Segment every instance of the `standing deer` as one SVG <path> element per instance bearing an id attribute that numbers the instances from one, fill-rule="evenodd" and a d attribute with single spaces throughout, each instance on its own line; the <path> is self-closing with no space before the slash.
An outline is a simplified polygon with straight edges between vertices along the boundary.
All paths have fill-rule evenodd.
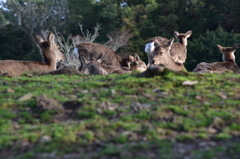
<path id="1" fill-rule="evenodd" d="M 153 52 L 153 59 L 152 59 L 150 67 L 156 65 L 160 66 L 164 66 L 164 67 L 173 71 L 186 71 L 186 70 L 183 64 L 178 63 L 174 61 L 170 53 L 170 50 L 172 46 L 174 39 L 174 37 L 167 42 L 163 44 L 157 43 L 156 42 L 156 46 Z"/>
<path id="2" fill-rule="evenodd" d="M 44 41 L 42 37 L 38 35 L 35 35 L 34 39 L 36 43 L 40 50 L 43 61 L 44 62 L 32 61 L 26 61 L 8 60 L 4 60 L 0 61 L 0 71 L 9 73 L 14 75 L 15 76 L 20 76 L 23 72 L 34 71 L 51 71 L 56 70 L 56 66 L 57 62 L 61 60 L 66 58 L 64 54 L 61 52 L 59 47 L 55 41 L 55 37 L 53 33 L 51 32 L 48 34 L 47 41 Z"/>
<path id="3" fill-rule="evenodd" d="M 136 70 L 141 71 L 139 72 L 145 71 L 147 67 L 145 63 L 142 61 L 141 60 L 137 54 L 131 55 L 129 55 L 129 59 L 131 62 L 129 63 L 129 67 L 123 67 L 117 66 L 113 67 L 102 64 L 102 54 L 100 54 L 98 58 L 97 56 L 97 59 L 90 61 L 84 58 L 85 57 L 80 57 L 81 63 L 81 67 L 80 65 L 79 71 L 83 73 L 84 74 L 88 74 L 103 75 L 110 74 L 114 73 L 119 74 L 131 73 L 131 71 Z"/>
<path id="4" fill-rule="evenodd" d="M 217 46 L 222 54 L 223 54 L 222 56 L 223 62 L 217 62 L 209 63 L 203 62 L 199 63 L 195 69 L 194 68 L 193 72 L 202 73 L 200 74 L 209 73 L 220 73 L 233 72 L 236 74 L 240 73 L 240 70 L 238 66 L 235 61 L 235 57 L 234 53 L 236 50 L 239 44 L 235 44 L 234 46 L 230 47 L 223 47 L 219 45 L 217 45 Z"/>
<path id="5" fill-rule="evenodd" d="M 171 48 L 170 53 L 173 59 L 176 63 L 182 64 L 185 62 L 187 55 L 187 47 L 186 49 L 187 43 L 187 38 L 189 38 L 191 36 L 192 32 L 191 30 L 185 33 L 179 33 L 176 31 L 174 32 L 174 36 L 177 38 L 178 42 L 173 43 Z M 147 42 L 147 43 L 145 46 L 145 52 L 146 52 L 148 56 L 148 61 L 149 63 L 148 66 L 152 60 L 154 48 L 156 47 L 156 44 L 160 44 L 162 45 L 170 40 L 167 39 L 159 36 L 156 37 L 152 38 Z"/>

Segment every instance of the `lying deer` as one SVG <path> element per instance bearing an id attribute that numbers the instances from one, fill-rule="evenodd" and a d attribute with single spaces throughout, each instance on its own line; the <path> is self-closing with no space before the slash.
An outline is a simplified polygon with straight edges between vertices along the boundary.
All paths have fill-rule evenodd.
<path id="1" fill-rule="evenodd" d="M 122 58 L 122 60 L 121 67 L 125 67 L 132 71 L 136 70 L 142 72 L 146 70 L 147 68 L 147 67 L 144 61 L 141 60 L 138 54 L 134 53 L 136 54 L 130 55 L 128 57 Z"/>
<path id="2" fill-rule="evenodd" d="M 57 62 L 61 60 L 66 58 L 64 54 L 61 52 L 59 47 L 55 41 L 54 42 L 55 37 L 53 33 L 51 32 L 48 34 L 47 41 L 44 41 L 42 37 L 38 35 L 35 35 L 34 39 L 36 43 L 40 50 L 43 61 L 44 62 L 32 61 L 24 61 L 8 60 L 4 60 L 0 61 L 0 71 L 9 73 L 14 75 L 15 76 L 20 76 L 23 72 L 34 71 L 49 71 L 56 70 L 56 66 Z"/>
<path id="3" fill-rule="evenodd" d="M 176 31 L 174 32 L 174 36 L 177 38 L 178 42 L 173 43 L 171 48 L 170 53 L 173 59 L 176 63 L 182 64 L 185 62 L 187 55 L 187 47 L 186 49 L 187 43 L 187 38 L 189 38 L 191 36 L 192 32 L 191 30 L 185 33 L 179 33 Z M 159 36 L 152 38 L 147 42 L 147 43 L 145 46 L 145 52 L 147 53 L 148 57 L 148 66 L 152 60 L 154 48 L 156 47 L 156 43 L 158 46 L 159 44 L 163 45 L 165 43 L 169 41 L 168 39 Z"/>
<path id="4" fill-rule="evenodd" d="M 202 73 L 200 74 L 209 73 L 219 73 L 234 72 L 235 74 L 240 73 L 240 70 L 235 61 L 235 57 L 234 53 L 236 50 L 239 44 L 235 44 L 234 46 L 230 47 L 223 47 L 219 45 L 217 45 L 217 46 L 222 54 L 223 54 L 222 56 L 223 62 L 217 62 L 209 63 L 203 62 L 199 63 L 195 69 L 194 68 L 193 72 Z"/>
<path id="5" fill-rule="evenodd" d="M 80 57 L 81 63 L 81 67 L 80 65 L 79 71 L 83 73 L 84 74 L 88 74 L 103 75 L 110 74 L 114 73 L 119 74 L 131 73 L 131 71 L 136 70 L 141 71 L 139 72 L 145 71 L 147 67 L 145 63 L 142 61 L 141 60 L 137 54 L 131 55 L 129 57 L 129 61 L 132 61 L 129 63 L 129 67 L 118 67 L 120 66 L 113 67 L 107 66 L 104 64 L 102 64 L 102 54 L 100 54 L 98 58 L 97 56 L 97 59 L 90 61 L 84 58 L 85 57 Z"/>
<path id="6" fill-rule="evenodd" d="M 102 64 L 104 64 L 108 66 L 114 67 L 115 66 L 120 66 L 120 61 L 121 63 L 122 59 L 120 56 L 116 55 L 116 53 L 112 50 L 103 45 L 96 43 L 85 42 L 78 45 L 74 48 L 74 53 L 78 58 L 83 57 L 91 62 L 92 58 L 95 59 L 101 54 L 102 54 Z M 79 59 L 80 61 L 82 60 L 80 59 Z"/>
<path id="7" fill-rule="evenodd" d="M 178 63 L 174 61 L 170 53 L 171 48 L 173 44 L 174 38 L 172 38 L 167 42 L 163 44 L 161 44 L 156 41 L 156 46 L 153 52 L 153 56 L 150 67 L 154 67 L 154 65 L 163 66 L 168 69 L 172 70 L 173 71 L 186 71 L 186 70 L 183 64 Z"/>

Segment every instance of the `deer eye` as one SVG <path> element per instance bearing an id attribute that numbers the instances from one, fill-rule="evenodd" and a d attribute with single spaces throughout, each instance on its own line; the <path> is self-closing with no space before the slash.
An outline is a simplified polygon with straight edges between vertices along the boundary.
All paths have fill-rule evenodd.
<path id="1" fill-rule="evenodd" d="M 157 53 L 160 55 L 162 55 L 164 53 L 161 51 Z"/>

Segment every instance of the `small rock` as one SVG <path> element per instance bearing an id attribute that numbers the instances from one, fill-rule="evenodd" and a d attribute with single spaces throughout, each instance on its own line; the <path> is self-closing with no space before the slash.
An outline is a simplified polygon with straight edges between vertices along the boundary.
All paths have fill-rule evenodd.
<path id="1" fill-rule="evenodd" d="M 9 88 L 5 91 L 8 93 L 15 93 L 15 91 L 13 89 Z"/>
<path id="2" fill-rule="evenodd" d="M 183 148 L 179 148 L 179 152 L 183 154 L 184 153 L 187 151 Z"/>
<path id="3" fill-rule="evenodd" d="M 39 97 L 37 97 L 37 107 L 40 111 L 45 110 L 55 110 L 60 113 L 63 112 L 63 107 L 61 107 L 55 99 L 48 98 L 44 93 L 43 95 L 42 95 Z"/>
<path id="4" fill-rule="evenodd" d="M 168 95 L 168 93 L 166 92 L 161 91 L 160 88 L 157 88 L 152 91 L 155 92 L 161 95 Z"/>
<path id="5" fill-rule="evenodd" d="M 148 109 L 152 107 L 152 105 L 148 103 L 143 103 L 141 106 L 142 109 Z"/>
<path id="6" fill-rule="evenodd" d="M 18 100 L 23 101 L 30 100 L 34 95 L 30 93 L 26 94 L 23 96 L 19 98 L 18 99 Z"/>
<path id="7" fill-rule="evenodd" d="M 108 106 L 108 110 L 113 111 L 116 109 L 114 106 Z"/>
<path id="8" fill-rule="evenodd" d="M 221 93 L 218 93 L 219 97 L 221 97 L 223 99 L 227 99 L 226 93 L 225 95 L 223 92 L 219 92 Z"/>
<path id="9" fill-rule="evenodd" d="M 51 137 L 46 135 L 45 135 L 41 137 L 40 142 L 42 143 L 47 142 L 51 140 Z"/>
<path id="10" fill-rule="evenodd" d="M 211 127 L 209 127 L 208 130 L 209 133 L 213 134 L 217 133 L 217 130 Z"/>
<path id="11" fill-rule="evenodd" d="M 182 84 L 182 85 L 191 86 L 196 84 L 197 83 L 199 82 L 197 81 L 184 81 Z"/>
<path id="12" fill-rule="evenodd" d="M 89 91 L 87 90 L 82 90 L 82 93 L 89 93 Z"/>
<path id="13" fill-rule="evenodd" d="M 13 125 L 14 129 L 19 129 L 20 127 L 20 126 L 17 122 L 13 122 Z"/>
<path id="14" fill-rule="evenodd" d="M 199 145 L 199 147 L 206 147 L 207 145 L 207 143 L 205 142 L 200 142 Z"/>
<path id="15" fill-rule="evenodd" d="M 27 146 L 30 144 L 28 140 L 22 140 L 21 144 L 23 148 L 24 147 Z"/>
<path id="16" fill-rule="evenodd" d="M 101 108 L 97 108 L 97 113 L 102 114 L 102 112 L 103 112 Z"/>
<path id="17" fill-rule="evenodd" d="M 112 96 L 113 96 L 117 93 L 116 92 L 113 88 L 111 91 Z"/>
<path id="18" fill-rule="evenodd" d="M 25 76 L 29 77 L 33 77 L 33 74 L 29 73 Z"/>

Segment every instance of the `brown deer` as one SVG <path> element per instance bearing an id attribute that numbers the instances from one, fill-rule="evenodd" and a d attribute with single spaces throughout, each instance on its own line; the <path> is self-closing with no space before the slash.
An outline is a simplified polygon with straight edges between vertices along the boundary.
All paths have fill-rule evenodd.
<path id="1" fill-rule="evenodd" d="M 187 43 L 187 38 L 189 38 L 191 36 L 192 32 L 191 30 L 185 33 L 179 33 L 176 31 L 174 32 L 174 36 L 177 38 L 178 42 L 173 43 L 171 48 L 170 53 L 173 59 L 176 63 L 182 64 L 185 62 L 187 55 L 187 47 L 186 49 Z M 148 66 L 152 60 L 154 48 L 157 47 L 155 46 L 160 44 L 162 45 L 170 40 L 167 39 L 159 36 L 151 38 L 146 44 L 145 47 L 145 52 L 147 53 L 148 57 Z M 157 41 L 159 42 L 156 42 Z"/>
<path id="2" fill-rule="evenodd" d="M 79 57 L 80 62 L 81 61 L 80 57 L 84 57 L 86 59 L 90 61 L 93 60 L 90 58 L 96 59 L 101 53 L 102 55 L 102 64 L 104 64 L 108 66 L 114 67 L 115 66 L 120 66 L 120 61 L 121 63 L 122 59 L 120 56 L 116 55 L 116 53 L 112 50 L 103 45 L 96 43 L 85 42 L 78 45 L 74 48 L 74 54 L 78 56 L 76 57 Z"/>
<path id="3" fill-rule="evenodd" d="M 186 70 L 183 64 L 178 63 L 174 61 L 170 53 L 170 50 L 172 46 L 174 39 L 174 37 L 167 42 L 163 44 L 157 43 L 156 42 L 156 46 L 153 52 L 153 59 L 152 59 L 150 67 L 154 67 L 154 65 L 163 66 L 168 69 L 172 70 L 173 71 L 186 71 Z"/>
<path id="4" fill-rule="evenodd" d="M 131 73 L 131 71 L 136 70 L 141 71 L 139 72 L 145 71 L 147 67 L 145 63 L 142 61 L 141 60 L 137 54 L 131 55 L 129 55 L 129 61 L 132 61 L 129 63 L 129 67 L 119 67 L 121 66 L 112 67 L 102 64 L 102 54 L 100 54 L 98 58 L 97 56 L 97 59 L 90 61 L 84 58 L 85 57 L 80 57 L 81 63 L 81 67 L 80 65 L 79 71 L 84 74 L 88 74 L 103 75 L 110 74 L 114 73 L 119 74 Z"/>
<path id="5" fill-rule="evenodd" d="M 39 48 L 42 56 L 43 62 L 33 61 L 26 61 L 8 60 L 4 60 L 0 61 L 0 70 L 1 72 L 5 72 L 11 74 L 13 74 L 15 76 L 20 76 L 23 72 L 34 71 L 51 71 L 56 70 L 56 66 L 57 62 L 61 60 L 66 58 L 64 54 L 61 52 L 59 47 L 55 41 L 54 42 L 55 37 L 53 33 L 51 32 L 48 34 L 47 41 L 44 41 L 42 37 L 38 35 L 35 35 L 35 42 Z"/>
<path id="6" fill-rule="evenodd" d="M 175 30 L 174 35 L 178 41 L 178 42 L 173 43 L 172 47 L 170 51 L 171 55 L 172 56 L 174 61 L 178 63 L 183 64 L 185 61 L 187 57 L 187 38 L 189 38 L 191 36 L 192 32 L 191 30 L 185 33 L 186 34 L 182 33 L 179 33 L 176 31 Z"/>
<path id="7" fill-rule="evenodd" d="M 223 47 L 219 45 L 217 45 L 217 46 L 222 54 L 223 54 L 222 56 L 223 62 L 217 62 L 209 63 L 203 62 L 199 63 L 195 69 L 194 68 L 193 72 L 202 73 L 200 74 L 209 73 L 222 73 L 233 72 L 236 74 L 240 73 L 240 70 L 238 66 L 235 61 L 235 57 L 234 53 L 236 50 L 239 44 L 235 44 L 234 46 L 230 47 Z"/>

